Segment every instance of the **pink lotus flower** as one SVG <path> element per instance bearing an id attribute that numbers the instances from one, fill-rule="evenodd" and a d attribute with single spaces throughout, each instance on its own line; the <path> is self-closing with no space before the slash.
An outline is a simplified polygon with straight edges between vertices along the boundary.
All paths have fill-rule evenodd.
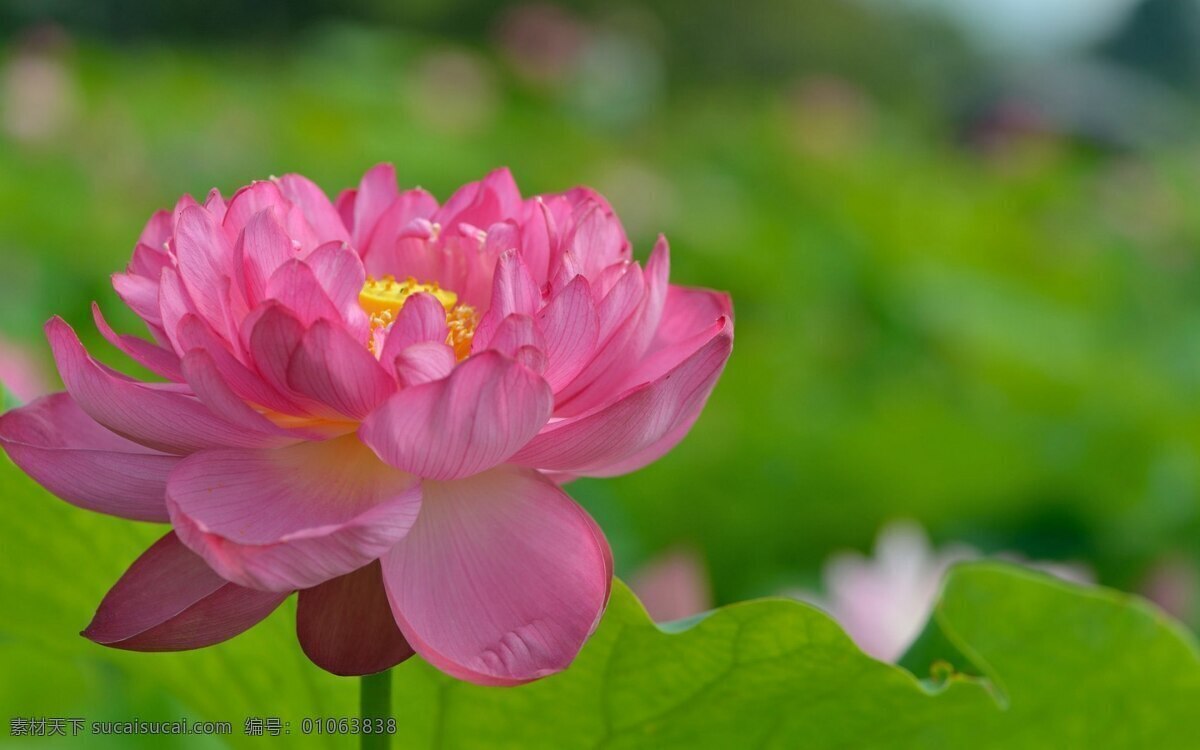
<path id="1" fill-rule="evenodd" d="M 188 197 L 148 221 L 126 272 L 114 276 L 115 291 L 147 324 L 156 343 L 114 332 L 94 306 L 95 322 L 107 341 L 169 382 L 139 383 L 92 360 L 66 322 L 53 318 L 46 329 L 66 390 L 0 417 L 0 441 L 15 462 L 56 495 L 80 507 L 136 520 L 169 523 L 173 529 L 140 557 L 105 597 L 84 635 L 101 644 L 137 651 L 179 650 L 211 645 L 243 632 L 298 590 L 297 634 L 314 663 L 338 675 L 380 672 L 416 652 L 453 676 L 484 684 L 516 685 L 566 668 L 597 624 L 610 592 L 613 560 L 602 531 L 558 486 L 571 477 L 620 475 L 655 461 L 681 440 L 696 419 L 732 348 L 730 299 L 724 294 L 668 285 L 668 248 L 661 238 L 644 267 L 632 261 L 623 228 L 604 199 L 585 189 L 523 200 L 506 169 L 462 188 L 442 206 L 421 189 L 398 192 L 392 167 L 377 166 L 333 204 L 314 184 L 297 174 L 252 184 L 226 200 L 214 190 L 202 205 Z"/>

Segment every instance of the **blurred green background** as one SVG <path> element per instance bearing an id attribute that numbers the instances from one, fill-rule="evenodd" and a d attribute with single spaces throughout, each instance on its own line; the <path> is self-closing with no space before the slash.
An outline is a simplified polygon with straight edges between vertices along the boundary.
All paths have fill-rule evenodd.
<path id="1" fill-rule="evenodd" d="M 831 0 L 502 3 L 480 0 L 260 3 L 0 0 L 0 353 L 11 373 L 26 357 L 53 377 L 40 325 L 61 313 L 104 360 L 119 363 L 91 327 L 89 305 L 96 299 L 117 328 L 141 332 L 107 282 L 124 265 L 144 220 L 185 192 L 227 191 L 264 176 L 301 171 L 334 195 L 377 161 L 393 161 L 403 184 L 424 186 L 440 197 L 498 165 L 509 165 L 526 194 L 590 184 L 610 197 L 643 258 L 660 231 L 672 241 L 674 282 L 728 289 L 735 299 L 737 341 L 727 372 L 689 439 L 659 463 L 627 478 L 578 482 L 569 489 L 601 521 L 626 576 L 666 549 L 685 547 L 703 556 L 718 604 L 818 584 L 822 561 L 841 548 L 867 549 L 889 519 L 915 518 L 939 544 L 962 540 L 983 550 L 1086 563 L 1104 584 L 1137 592 L 1162 565 L 1193 572 L 1200 549 L 1200 214 L 1200 5 L 1190 0 L 972 0 Z M 69 708 L 122 716 L 192 709 L 222 715 L 218 699 L 186 686 L 212 664 L 193 656 L 114 655 L 75 637 L 103 593 L 156 530 L 89 516 L 47 496 L 5 461 L 0 462 L 0 654 L 0 706 Z M 334 681 L 303 666 L 283 615 L 217 653 L 231 659 L 267 652 L 295 661 L 296 682 L 264 689 L 318 695 Z M 72 689 L 30 688 L 19 676 L 40 673 L 71 683 Z M 1186 575 L 1180 614 L 1195 626 L 1196 603 Z"/>

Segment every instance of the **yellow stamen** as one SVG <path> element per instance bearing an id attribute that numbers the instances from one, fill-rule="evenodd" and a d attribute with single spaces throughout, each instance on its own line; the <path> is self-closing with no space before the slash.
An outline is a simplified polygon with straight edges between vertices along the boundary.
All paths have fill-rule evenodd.
<path id="1" fill-rule="evenodd" d="M 447 322 L 448 330 L 447 343 L 454 349 L 457 359 L 461 360 L 469 356 L 477 319 L 474 307 L 460 304 L 447 313 Z"/>
<path id="2" fill-rule="evenodd" d="M 368 278 L 359 296 L 359 304 L 370 317 L 371 335 L 368 346 L 375 354 L 375 331 L 391 324 L 409 297 L 422 292 L 431 294 L 441 303 L 446 312 L 446 320 L 449 331 L 446 342 L 454 349 L 458 358 L 462 359 L 469 355 L 477 318 L 474 308 L 468 305 L 458 303 L 458 296 L 452 291 L 443 289 L 436 283 L 421 283 L 411 276 L 400 282 L 389 274 L 381 279 Z"/>

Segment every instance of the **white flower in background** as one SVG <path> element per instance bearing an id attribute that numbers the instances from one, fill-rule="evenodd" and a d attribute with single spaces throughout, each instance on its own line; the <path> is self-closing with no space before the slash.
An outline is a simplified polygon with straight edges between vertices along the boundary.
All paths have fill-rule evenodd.
<path id="1" fill-rule="evenodd" d="M 921 527 L 912 521 L 899 521 L 886 526 L 878 535 L 873 558 L 853 552 L 838 553 L 827 562 L 823 572 L 826 594 L 822 596 L 793 591 L 793 596 L 822 608 L 835 618 L 864 652 L 880 660 L 892 662 L 900 658 L 925 626 L 937 598 L 943 577 L 950 566 L 957 562 L 978 558 L 982 554 L 969 546 L 957 543 L 935 551 Z M 1078 582 L 1091 582 L 1091 573 L 1079 565 L 1056 563 L 1023 563 L 1061 578 Z M 1002 554 L 996 557 L 1022 563 L 1018 556 Z"/>

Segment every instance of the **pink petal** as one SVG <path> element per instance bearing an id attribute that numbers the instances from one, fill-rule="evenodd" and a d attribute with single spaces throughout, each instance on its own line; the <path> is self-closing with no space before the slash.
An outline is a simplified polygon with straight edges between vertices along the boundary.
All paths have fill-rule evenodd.
<path id="1" fill-rule="evenodd" d="M 733 320 L 732 304 L 728 294 L 705 289 L 669 286 L 659 324 L 649 347 L 650 353 L 630 372 L 625 375 L 623 384 L 616 385 L 612 392 L 621 393 L 630 388 L 659 379 L 695 350 L 696 342 L 706 341 L 713 322 L 723 317 Z M 653 462 L 666 453 L 686 436 L 699 414 L 698 409 L 689 419 L 684 421 L 654 444 L 606 467 L 606 475 L 612 476 L 629 472 Z"/>
<path id="2" fill-rule="evenodd" d="M 138 363 L 162 377 L 177 382 L 182 380 L 179 357 L 173 352 L 134 336 L 117 334 L 106 321 L 98 305 L 93 303 L 92 308 L 94 321 L 98 329 L 107 341 Z"/>
<path id="3" fill-rule="evenodd" d="M 186 351 L 180 347 L 177 334 L 178 322 L 190 314 L 199 315 L 177 271 L 172 268 L 165 268 L 162 273 L 157 287 L 159 311 L 161 318 L 161 325 L 170 343 L 175 349 L 177 354 L 182 355 Z"/>
<path id="4" fill-rule="evenodd" d="M 599 319 L 586 278 L 577 276 L 550 300 L 548 304 L 539 312 L 536 319 L 543 332 L 546 344 L 545 349 L 548 364 L 544 377 L 556 393 L 577 376 L 592 358 L 599 333 Z"/>
<path id="5" fill-rule="evenodd" d="M 266 295 L 267 299 L 276 301 L 285 307 L 306 327 L 312 325 L 316 320 L 325 319 L 334 322 L 342 322 L 341 312 L 328 295 L 313 269 L 303 261 L 293 258 L 278 268 L 268 281 Z"/>
<path id="6" fill-rule="evenodd" d="M 515 220 L 506 220 L 492 225 L 486 229 L 486 236 L 484 242 L 484 254 L 499 259 L 502 254 L 509 252 L 516 254 L 520 245 L 520 233 Z M 539 289 L 534 281 L 534 290 Z"/>
<path id="7" fill-rule="evenodd" d="M 490 348 L 516 360 L 534 372 L 542 374 L 546 369 L 545 341 L 540 329 L 530 316 L 522 314 L 513 314 L 503 319 L 489 342 Z"/>
<path id="8" fill-rule="evenodd" d="M 195 207 L 201 205 L 189 194 L 185 194 L 177 201 L 172 211 L 172 227 L 176 226 L 180 217 L 184 210 L 191 207 Z"/>
<path id="9" fill-rule="evenodd" d="M 254 183 L 237 194 L 231 204 L 231 210 L 224 223 L 224 227 L 231 237 L 236 238 L 251 217 L 264 210 L 269 210 L 284 229 L 300 252 L 309 252 L 321 243 L 321 239 L 310 224 L 301 206 L 292 203 L 284 197 L 275 181 L 263 181 Z"/>
<path id="10" fill-rule="evenodd" d="M 445 342 L 448 334 L 445 308 L 433 295 L 422 292 L 409 297 L 399 311 L 395 320 L 388 330 L 386 341 L 380 355 L 380 361 L 390 362 L 404 350 L 415 344 L 430 342 Z"/>
<path id="11" fill-rule="evenodd" d="M 598 623 L 609 596 L 612 577 L 612 558 L 606 539 L 590 517 L 557 486 L 535 472 L 503 467 L 468 479 L 443 483 L 426 483 L 426 501 L 415 527 L 382 559 L 384 580 L 394 615 L 409 643 L 430 663 L 455 677 L 486 685 L 515 685 L 557 672 L 569 665 Z"/>
<path id="12" fill-rule="evenodd" d="M 521 208 L 523 201 L 519 189 L 511 172 L 506 166 L 489 173 L 482 182 L 480 188 L 480 194 L 492 193 L 499 207 L 500 217 L 491 221 L 477 220 L 469 216 L 461 217 L 458 221 L 465 221 L 480 226 L 489 226 L 499 221 L 517 216 Z"/>
<path id="13" fill-rule="evenodd" d="M 343 243 L 335 242 L 320 246 L 305 258 L 305 262 L 312 270 L 330 300 L 349 329 L 365 341 L 369 326 L 369 321 L 358 300 L 366 278 L 366 273 L 359 255 Z"/>
<path id="14" fill-rule="evenodd" d="M 318 241 L 325 242 L 331 241 L 350 242 L 350 236 L 338 213 L 329 199 L 321 189 L 307 178 L 297 174 L 287 174 L 276 181 L 286 198 L 301 209 L 305 218 L 318 237 Z"/>
<path id="15" fill-rule="evenodd" d="M 94 642 L 111 647 L 136 651 L 177 651 L 201 648 L 225 641 L 245 631 L 274 611 L 289 594 L 255 591 L 227 582 L 210 569 L 203 560 L 185 547 L 172 532 L 163 537 L 139 557 L 104 597 L 92 621 L 82 634 Z"/>
<path id="16" fill-rule="evenodd" d="M 287 380 L 287 368 L 294 353 L 302 341 L 305 327 L 282 306 L 274 303 L 270 303 L 258 309 L 243 322 L 243 336 L 253 364 L 265 381 L 281 392 L 290 390 Z"/>
<path id="17" fill-rule="evenodd" d="M 465 225 L 460 225 L 458 234 L 443 231 L 439 249 L 442 270 L 432 277 L 446 280 L 445 285 L 459 293 L 460 299 L 481 311 L 489 309 L 493 278 L 493 272 L 497 258 L 488 254 L 489 250 L 484 244 L 485 236 L 481 230 L 476 230 Z"/>
<path id="18" fill-rule="evenodd" d="M 409 530 L 421 504 L 420 486 L 414 478 L 383 464 L 352 435 L 323 442 L 308 442 L 276 450 L 229 450 L 200 452 L 183 460 L 169 476 L 167 502 L 172 522 L 182 541 L 203 557 L 225 579 L 254 588 L 278 591 L 308 588 L 359 568 L 378 558 Z"/>
<path id="19" fill-rule="evenodd" d="M 450 346 L 442 342 L 430 341 L 411 345 L 394 358 L 394 363 L 397 380 L 405 388 L 442 379 L 450 374 L 457 362 L 457 356 Z"/>
<path id="20" fill-rule="evenodd" d="M 489 173 L 482 181 L 465 185 L 457 191 L 435 215 L 435 221 L 447 229 L 453 229 L 464 223 L 477 227 L 487 227 L 506 219 L 516 217 L 520 209 L 522 200 L 518 189 L 510 171 L 505 167 Z"/>
<path id="21" fill-rule="evenodd" d="M 612 404 L 577 418 L 560 420 L 545 429 L 511 459 L 514 463 L 546 470 L 586 476 L 608 476 L 638 468 L 622 462 L 653 447 L 666 437 L 674 440 L 659 451 L 644 454 L 656 458 L 683 437 L 679 426 L 691 423 L 702 407 L 720 374 L 732 349 L 732 322 L 723 317 L 707 331 L 680 346 L 690 348 L 690 354 L 680 362 L 675 352 L 677 365 L 652 381 L 637 387 Z"/>
<path id="22" fill-rule="evenodd" d="M 549 284 L 549 293 L 554 294 L 562 289 L 575 278 L 583 275 L 580 266 L 571 255 L 566 253 L 561 253 L 553 258 L 552 268 L 554 269 L 551 274 Z M 608 286 L 601 286 L 599 282 L 604 280 L 600 277 L 596 277 L 593 281 L 592 288 L 594 299 L 598 300 L 602 299 Z"/>
<path id="23" fill-rule="evenodd" d="M 549 417 L 553 398 L 546 382 L 523 366 L 496 352 L 489 351 L 467 358 L 445 379 L 404 389 L 392 397 L 366 419 L 359 431 L 360 436 L 384 460 L 396 467 L 425 478 L 454 479 L 472 475 L 504 461 L 536 434 Z"/>
<path id="24" fill-rule="evenodd" d="M 600 196 L 592 191 L 584 189 L 571 192 L 572 200 L 577 196 L 579 201 L 575 207 L 563 240 L 563 248 L 578 264 L 583 273 L 592 279 L 600 270 L 615 263 L 628 261 L 631 254 L 631 247 L 621 223 L 607 202 Z"/>
<path id="25" fill-rule="evenodd" d="M 155 280 L 160 276 L 162 269 L 171 266 L 173 262 L 172 257 L 164 250 L 165 240 L 163 244 L 151 246 L 140 242 L 136 245 L 127 269 L 129 273 L 149 279 Z"/>
<path id="26" fill-rule="evenodd" d="M 714 319 L 719 324 L 723 319 L 729 323 L 731 336 L 733 316 L 731 301 L 727 294 L 710 290 L 681 287 L 670 287 L 658 329 L 655 333 L 649 352 L 626 376 L 623 382 L 617 385 L 618 392 L 661 378 L 694 352 L 698 345 L 710 339 Z"/>
<path id="27" fill-rule="evenodd" d="M 19 467 L 50 492 L 72 504 L 90 510 L 133 520 L 166 522 L 165 490 L 168 473 L 180 459 L 150 450 L 106 430 L 85 414 L 67 393 L 57 393 L 40 398 L 27 405 L 0 415 L 0 444 Z"/>
<path id="28" fill-rule="evenodd" d="M 619 277 L 597 306 L 600 326 L 599 333 L 599 340 L 606 343 L 611 341 L 622 325 L 633 316 L 641 302 L 645 292 L 645 278 L 641 268 L 635 262 L 623 266 Z"/>
<path id="29" fill-rule="evenodd" d="M 204 205 L 205 209 L 216 218 L 218 222 L 222 221 L 227 211 L 227 205 L 218 189 L 212 188 L 207 196 Z"/>
<path id="30" fill-rule="evenodd" d="M 421 189 L 413 189 L 402 193 L 383 213 L 371 228 L 368 236 L 357 241 L 357 246 L 374 273 L 383 274 L 402 266 L 392 265 L 395 256 L 394 249 L 401 234 L 407 226 L 417 219 L 427 219 L 435 213 L 438 207 L 437 201 L 427 192 Z"/>
<path id="31" fill-rule="evenodd" d="M 523 345 L 516 349 L 511 356 L 517 362 L 536 374 L 541 375 L 545 372 L 547 364 L 546 355 L 541 347 L 529 345 Z"/>
<path id="32" fill-rule="evenodd" d="M 361 419 L 395 391 L 395 383 L 389 374 L 361 343 L 352 339 L 346 332 L 325 320 L 319 320 L 305 333 L 301 343 L 295 352 L 287 371 L 288 384 L 296 391 L 329 406 L 338 412 L 355 419 Z"/>
<path id="33" fill-rule="evenodd" d="M 150 278 L 130 273 L 119 273 L 113 275 L 111 279 L 114 290 L 123 302 L 150 326 L 161 328 L 162 320 L 159 303 L 159 284 L 158 277 Z"/>
<path id="34" fill-rule="evenodd" d="M 471 182 L 460 186 L 440 207 L 430 220 L 444 227 L 456 224 L 461 220 L 457 218 L 466 208 L 476 201 L 480 191 L 480 182 Z"/>
<path id="35" fill-rule="evenodd" d="M 645 294 L 644 274 L 636 263 L 621 266 L 621 275 L 597 306 L 599 326 L 594 356 L 570 384 L 565 386 L 558 395 L 557 413 L 568 415 L 577 414 L 590 408 L 584 401 L 595 402 L 595 392 L 587 394 L 589 387 L 615 365 L 636 360 L 640 353 L 628 350 L 627 345 L 634 333 L 638 320 L 637 312 Z"/>
<path id="36" fill-rule="evenodd" d="M 660 324 L 669 290 L 669 274 L 670 264 L 669 247 L 665 238 L 661 234 L 647 261 L 644 273 L 645 293 L 639 313 L 639 321 L 629 347 L 639 357 L 645 352 Z"/>
<path id="37" fill-rule="evenodd" d="M 138 239 L 138 243 L 162 254 L 166 242 L 170 239 L 173 233 L 174 221 L 173 212 L 160 210 L 153 214 L 144 227 Z M 130 267 L 132 271 L 144 276 L 151 276 L 146 267 Z"/>
<path id="38" fill-rule="evenodd" d="M 240 361 L 228 349 L 228 345 L 214 334 L 204 321 L 194 314 L 187 314 L 176 325 L 176 338 L 180 347 L 185 353 L 195 350 L 202 350 L 210 356 L 222 380 L 241 399 L 283 413 L 297 415 L 305 414 L 304 410 Z"/>
<path id="39" fill-rule="evenodd" d="M 194 349 L 186 354 L 182 361 L 182 368 L 188 384 L 201 402 L 218 416 L 245 429 L 299 440 L 312 436 L 302 432 L 292 434 L 274 424 L 262 414 L 251 407 L 233 391 L 223 378 L 213 358 L 206 350 Z"/>
<path id="40" fill-rule="evenodd" d="M 357 676 L 381 672 L 407 659 L 414 653 L 399 629 L 392 614 L 383 584 L 380 564 L 376 561 L 356 571 L 299 592 L 297 615 L 297 636 L 303 650 L 313 663 L 331 673 L 343 676 Z"/>
<path id="41" fill-rule="evenodd" d="M 305 327 L 285 309 L 273 302 L 259 308 L 243 322 L 243 336 L 256 370 L 263 380 L 306 413 L 318 417 L 335 420 L 339 418 L 338 413 L 318 402 L 308 398 L 292 389 L 288 380 L 288 371 L 292 358 L 302 342 L 305 331 Z"/>
<path id="42" fill-rule="evenodd" d="M 550 256 L 557 251 L 557 230 L 542 198 L 536 198 L 526 202 L 525 217 L 519 224 L 519 245 L 522 256 L 539 288 L 550 280 Z"/>
<path id="43" fill-rule="evenodd" d="M 68 391 L 84 412 L 103 426 L 135 442 L 163 452 L 185 454 L 211 447 L 258 447 L 283 444 L 285 438 L 247 430 L 218 417 L 198 401 L 185 393 L 155 387 L 127 379 L 96 363 L 87 353 L 69 326 L 59 318 L 54 318 L 45 327 L 59 370 Z"/>
<path id="44" fill-rule="evenodd" d="M 309 265 L 334 305 L 340 309 L 352 304 L 357 305 L 359 296 L 365 281 L 366 275 L 360 257 L 343 242 L 331 242 L 321 245 L 304 258 L 305 263 Z"/>
<path id="45" fill-rule="evenodd" d="M 732 303 L 727 293 L 698 288 L 671 286 L 668 290 L 665 305 L 649 351 L 654 352 L 691 338 L 722 316 L 733 318 Z"/>
<path id="46" fill-rule="evenodd" d="M 354 206 L 356 202 L 357 190 L 353 189 L 343 189 L 334 201 L 334 207 L 345 226 L 352 231 L 354 223 Z"/>
<path id="47" fill-rule="evenodd" d="M 677 425 L 656 441 L 637 451 L 621 459 L 611 462 L 604 466 L 603 473 L 595 476 L 618 476 L 630 473 L 653 463 L 665 455 L 685 438 L 701 414 L 701 409 L 696 409 L 691 415 L 679 421 Z M 571 475 L 572 481 L 580 475 Z"/>
<path id="48" fill-rule="evenodd" d="M 126 270 L 132 275 L 147 278 L 151 281 L 157 281 L 162 274 L 162 269 L 171 268 L 175 261 L 160 244 L 154 247 L 138 242 L 137 246 L 133 248 L 133 256 L 130 260 L 130 264 Z"/>
<path id="49" fill-rule="evenodd" d="M 647 350 L 659 325 L 668 291 L 669 253 L 665 239 L 660 237 L 641 276 L 642 286 L 637 308 L 627 315 L 599 349 L 595 358 L 569 388 L 565 389 L 558 405 L 557 413 L 566 416 L 578 414 L 610 401 L 613 395 L 620 392 L 619 384 L 627 377 Z M 624 278 L 611 290 L 609 298 L 626 288 Z M 604 313 L 609 297 L 601 305 L 601 340 L 604 336 Z M 587 386 L 580 390 L 579 386 L 585 382 Z"/>
<path id="50" fill-rule="evenodd" d="M 486 347 L 500 322 L 510 315 L 519 314 L 530 316 L 536 313 L 541 306 L 541 296 L 538 286 L 520 256 L 512 250 L 501 253 L 496 265 L 490 307 L 476 330 L 473 343 L 473 350 L 478 351 Z"/>
<path id="51" fill-rule="evenodd" d="M 222 227 L 208 211 L 200 207 L 189 207 L 182 212 L 176 227 L 175 248 L 180 277 L 199 313 L 217 330 L 226 336 L 230 330 L 230 296 L 234 280 L 231 271 L 236 268 L 232 243 Z"/>
<path id="52" fill-rule="evenodd" d="M 264 209 L 252 217 L 246 225 L 239 239 L 238 255 L 243 265 L 249 303 L 256 304 L 265 298 L 267 283 L 272 274 L 283 264 L 294 257 L 299 250 L 294 247 L 290 238 L 269 209 Z"/>
<path id="53" fill-rule="evenodd" d="M 229 201 L 227 210 L 222 220 L 222 224 L 229 237 L 235 238 L 241 234 L 254 216 L 264 211 L 269 211 L 280 225 L 286 227 L 291 205 L 275 182 L 267 180 L 255 182 L 238 190 Z"/>
<path id="54" fill-rule="evenodd" d="M 354 201 L 354 220 L 353 224 L 355 245 L 364 250 L 380 218 L 384 213 L 397 199 L 399 195 L 395 170 L 392 164 L 380 163 L 366 172 L 361 181 Z"/>
<path id="55" fill-rule="evenodd" d="M 368 274 L 377 277 L 393 274 L 400 268 L 404 274 L 421 280 L 436 279 L 447 287 L 453 289 L 461 295 L 466 290 L 456 285 L 460 274 L 452 270 L 453 260 L 466 261 L 464 256 L 451 257 L 452 253 L 435 240 L 432 226 L 427 221 L 418 219 L 397 234 L 389 236 L 381 226 L 375 235 L 364 261 Z"/>

